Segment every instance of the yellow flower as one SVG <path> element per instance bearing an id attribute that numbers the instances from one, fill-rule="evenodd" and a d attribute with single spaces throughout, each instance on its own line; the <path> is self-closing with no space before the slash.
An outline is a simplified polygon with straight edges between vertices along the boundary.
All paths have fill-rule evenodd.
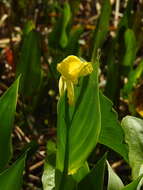
<path id="1" fill-rule="evenodd" d="M 74 104 L 74 84 L 75 86 L 78 82 L 78 78 L 82 76 L 85 76 L 89 74 L 93 71 L 93 68 L 91 63 L 80 60 L 78 57 L 71 55 L 66 58 L 61 62 L 57 65 L 57 69 L 61 74 L 61 76 L 59 82 L 59 92 L 61 97 L 66 89 L 67 91 L 67 95 L 70 106 Z"/>

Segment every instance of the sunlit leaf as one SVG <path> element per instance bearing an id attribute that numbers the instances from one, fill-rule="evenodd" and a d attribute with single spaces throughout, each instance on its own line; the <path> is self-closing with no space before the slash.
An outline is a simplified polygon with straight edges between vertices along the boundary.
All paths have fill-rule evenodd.
<path id="1" fill-rule="evenodd" d="M 55 168 L 47 162 L 46 162 L 44 166 L 44 171 L 42 177 L 43 189 L 46 190 L 52 190 L 55 186 Z"/>
<path id="2" fill-rule="evenodd" d="M 121 190 L 124 186 L 121 180 L 113 170 L 107 161 L 108 171 L 108 188 L 106 189 L 111 190 Z"/>
<path id="3" fill-rule="evenodd" d="M 48 141 L 47 144 L 47 148 L 46 150 L 47 154 L 44 166 L 44 171 L 42 177 L 43 189 L 46 190 L 52 190 L 55 186 L 55 167 L 56 161 L 55 163 L 56 159 L 56 146 L 54 142 L 52 141 Z"/>
<path id="4" fill-rule="evenodd" d="M 122 125 L 124 130 L 125 136 L 125 140 L 127 143 L 129 147 L 129 162 L 130 166 L 132 169 L 132 175 L 133 179 L 135 179 L 143 173 L 143 120 L 140 119 L 135 117 L 130 116 L 126 116 L 122 121 Z"/>

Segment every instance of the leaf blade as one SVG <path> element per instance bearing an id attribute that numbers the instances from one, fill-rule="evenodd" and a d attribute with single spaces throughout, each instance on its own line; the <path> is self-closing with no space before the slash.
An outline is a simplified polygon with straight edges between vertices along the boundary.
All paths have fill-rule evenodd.
<path id="1" fill-rule="evenodd" d="M 18 94 L 19 81 L 19 77 L 13 84 L 3 95 L 0 99 L 0 106 L 1 110 L 0 111 L 0 120 L 1 118 L 0 127 L 0 158 L 0 171 L 2 171 L 10 159 L 12 155 L 12 142 L 11 136 L 13 125 L 15 112 L 16 110 L 16 106 Z"/>

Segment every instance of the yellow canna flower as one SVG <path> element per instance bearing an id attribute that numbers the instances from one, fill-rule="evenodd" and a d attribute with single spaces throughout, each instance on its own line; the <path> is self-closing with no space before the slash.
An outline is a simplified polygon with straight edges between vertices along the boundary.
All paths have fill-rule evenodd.
<path id="1" fill-rule="evenodd" d="M 93 71 L 93 68 L 91 63 L 80 60 L 78 57 L 71 55 L 66 58 L 61 62 L 57 65 L 57 69 L 61 74 L 61 76 L 59 82 L 59 92 L 61 97 L 65 90 L 67 90 L 67 95 L 70 106 L 74 104 L 74 84 L 75 86 L 78 82 L 78 78 L 82 76 L 85 76 L 89 74 Z"/>

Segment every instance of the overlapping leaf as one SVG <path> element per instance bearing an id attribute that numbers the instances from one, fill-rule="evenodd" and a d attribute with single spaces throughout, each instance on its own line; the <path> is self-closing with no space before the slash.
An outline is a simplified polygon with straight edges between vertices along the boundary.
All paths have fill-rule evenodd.
<path id="1" fill-rule="evenodd" d="M 90 173 L 86 175 L 84 179 L 80 182 L 78 186 L 78 190 L 88 190 L 86 189 L 95 190 L 101 190 L 103 189 L 104 181 L 105 163 L 106 165 L 106 154 L 100 159 L 102 160 L 99 160 L 95 167 L 89 172 Z"/>

